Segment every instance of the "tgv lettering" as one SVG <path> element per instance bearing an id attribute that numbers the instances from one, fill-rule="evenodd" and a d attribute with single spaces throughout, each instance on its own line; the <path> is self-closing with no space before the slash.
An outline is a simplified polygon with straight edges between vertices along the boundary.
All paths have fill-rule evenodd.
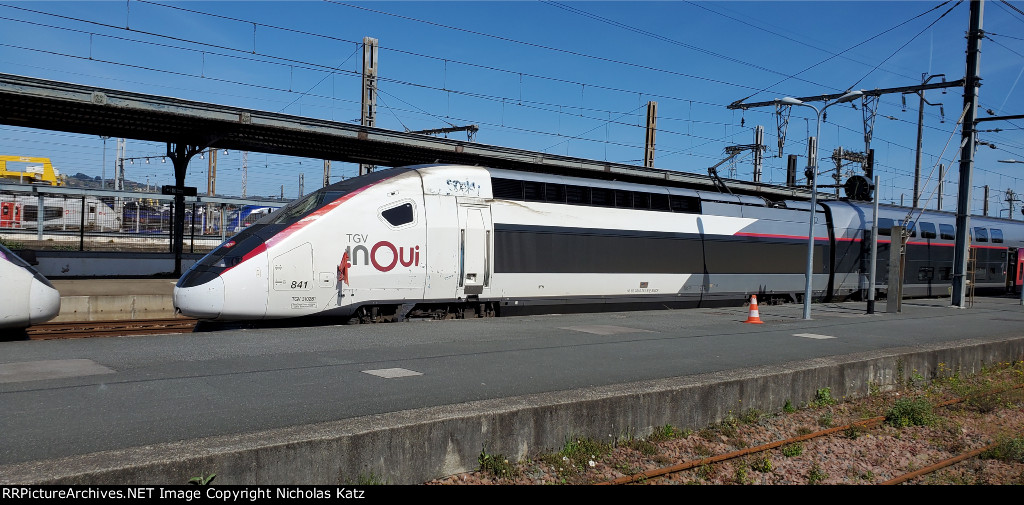
<path id="1" fill-rule="evenodd" d="M 419 246 L 405 247 L 398 247 L 387 241 L 380 241 L 368 249 L 366 246 L 360 245 L 354 247 L 348 246 L 345 252 L 351 260 L 351 265 L 370 265 L 382 272 L 388 272 L 400 263 L 404 267 L 419 266 L 420 260 Z"/>

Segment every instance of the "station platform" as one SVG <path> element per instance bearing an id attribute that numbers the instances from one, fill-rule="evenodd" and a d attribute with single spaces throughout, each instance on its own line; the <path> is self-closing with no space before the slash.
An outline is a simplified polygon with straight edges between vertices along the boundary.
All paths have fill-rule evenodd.
<path id="1" fill-rule="evenodd" d="M 51 282 L 61 295 L 61 309 L 58 315 L 52 322 L 164 319 L 176 317 L 173 304 L 173 289 L 177 279 L 145 278 L 72 279 L 51 279 Z"/>
<path id="2" fill-rule="evenodd" d="M 370 473 L 391 484 L 414 484 L 478 468 L 481 450 L 517 459 L 556 450 L 577 436 L 603 441 L 646 436 L 662 426 L 700 430 L 746 408 L 778 413 L 787 402 L 806 406 L 823 387 L 838 399 L 893 389 L 911 379 L 926 380 L 954 371 L 968 376 L 991 364 L 1024 359 L 1024 308 L 1016 297 L 977 298 L 970 308 L 949 307 L 949 299 L 905 300 L 900 314 L 865 314 L 864 302 L 814 304 L 811 320 L 803 320 L 801 304 L 759 306 L 760 324 L 746 324 L 747 307 L 513 317 L 367 325 L 248 329 L 137 337 L 0 342 L 0 421 L 6 441 L 0 447 L 0 484 L 184 484 L 192 477 L 216 473 L 218 484 L 345 484 Z"/>

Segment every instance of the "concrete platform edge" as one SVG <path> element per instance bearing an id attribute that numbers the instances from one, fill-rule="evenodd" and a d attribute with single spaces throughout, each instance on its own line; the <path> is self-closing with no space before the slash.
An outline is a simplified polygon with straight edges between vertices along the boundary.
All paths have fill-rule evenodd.
<path id="1" fill-rule="evenodd" d="M 190 478 L 217 473 L 215 484 L 353 484 L 370 475 L 392 484 L 412 484 L 476 469 L 481 451 L 518 459 L 561 448 L 568 439 L 583 437 L 609 442 L 626 436 L 644 437 L 660 426 L 699 429 L 751 408 L 769 412 L 779 412 L 788 399 L 795 406 L 806 405 L 819 389 L 828 387 L 836 399 L 868 395 L 873 384 L 885 391 L 906 382 L 913 373 L 931 380 L 940 368 L 972 375 L 988 365 L 1024 359 L 1024 336 L 1011 338 L 973 339 L 932 346 L 905 347 L 699 375 L 425 408 L 323 423 L 95 453 L 59 459 L 0 466 L 0 484 L 106 484 L 133 485 L 186 484 Z"/>

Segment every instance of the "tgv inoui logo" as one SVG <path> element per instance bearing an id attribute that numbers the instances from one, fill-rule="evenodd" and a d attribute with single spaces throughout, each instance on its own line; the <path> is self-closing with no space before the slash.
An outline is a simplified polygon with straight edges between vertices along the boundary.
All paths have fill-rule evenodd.
<path id="1" fill-rule="evenodd" d="M 400 264 L 405 267 L 420 266 L 420 249 L 419 245 L 407 246 L 396 246 L 388 241 L 378 241 L 370 247 L 360 245 L 347 247 L 345 253 L 350 259 L 352 265 L 370 265 L 382 272 L 388 272 Z"/>

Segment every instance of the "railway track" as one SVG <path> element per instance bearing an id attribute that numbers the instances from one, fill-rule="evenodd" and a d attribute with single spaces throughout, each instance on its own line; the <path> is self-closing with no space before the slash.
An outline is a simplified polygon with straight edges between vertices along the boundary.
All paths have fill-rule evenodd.
<path id="1" fill-rule="evenodd" d="M 661 426 L 645 438 L 625 437 L 611 443 L 582 438 L 568 441 L 561 449 L 516 462 L 499 455 L 481 455 L 479 471 L 450 476 L 426 484 L 595 484 L 599 485 L 718 484 L 962 484 L 1024 484 L 1024 362 L 1002 363 L 969 378 L 948 371 L 931 382 L 909 379 L 895 390 L 840 402 L 834 400 L 774 414 L 749 411 L 732 413 L 721 423 L 697 431 Z"/>
<path id="2" fill-rule="evenodd" d="M 33 326 L 24 331 L 30 340 L 42 340 L 101 337 L 130 336 L 176 333 L 187 333 L 192 332 L 197 323 L 196 319 L 186 318 L 134 320 L 126 321 L 91 321 L 44 323 Z"/>
<path id="3" fill-rule="evenodd" d="M 599 485 L 618 485 L 642 482 L 657 484 L 654 480 L 697 468 L 789 446 L 817 438 L 830 436 L 842 433 L 848 433 L 852 430 L 866 430 L 880 426 L 886 421 L 886 416 L 877 416 L 845 425 L 819 431 L 708 457 L 690 460 L 597 483 Z M 978 456 L 999 446 L 1002 442 L 993 441 L 989 444 L 936 462 L 923 468 L 880 482 L 881 485 L 893 485 L 905 483 L 958 463 Z M 958 398 L 937 403 L 935 407 L 940 408 L 949 407 L 966 402 L 970 398 Z M 1024 389 L 1024 384 L 1000 391 L 987 392 L 983 396 L 989 396 Z"/>

